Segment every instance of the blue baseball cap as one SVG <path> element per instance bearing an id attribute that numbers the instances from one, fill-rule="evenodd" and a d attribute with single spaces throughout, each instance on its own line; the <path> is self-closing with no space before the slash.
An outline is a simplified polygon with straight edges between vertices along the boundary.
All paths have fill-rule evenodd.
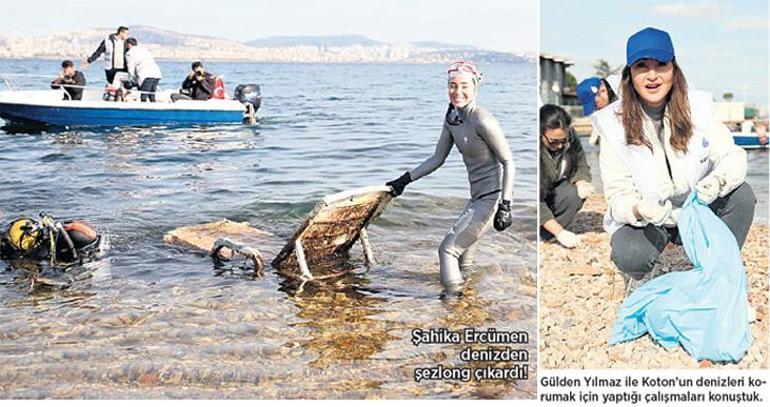
<path id="1" fill-rule="evenodd" d="M 674 48 L 670 37 L 667 32 L 650 27 L 648 27 L 630 36 L 627 42 L 627 64 L 629 66 L 642 59 L 653 59 L 665 63 L 675 59 Z"/>
<path id="2" fill-rule="evenodd" d="M 596 77 L 591 77 L 580 82 L 577 87 L 577 95 L 583 106 L 584 115 L 587 116 L 594 112 L 596 107 L 595 102 L 595 96 L 598 92 L 602 81 Z"/>

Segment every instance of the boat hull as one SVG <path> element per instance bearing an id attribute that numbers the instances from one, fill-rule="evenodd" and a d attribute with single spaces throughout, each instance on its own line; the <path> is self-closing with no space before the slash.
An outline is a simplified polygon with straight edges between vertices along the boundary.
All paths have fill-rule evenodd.
<path id="1" fill-rule="evenodd" d="M 158 109 L 132 109 L 120 108 L 44 106 L 10 103 L 0 103 L 0 117 L 11 122 L 60 126 L 137 126 L 160 125 L 186 125 L 228 123 L 241 123 L 244 116 L 243 111 L 227 110 Z"/>
<path id="2" fill-rule="evenodd" d="M 135 101 L 125 102 L 103 101 L 101 90 L 86 89 L 83 94 L 83 99 L 75 101 L 65 100 L 62 90 L 26 91 L 16 91 L 0 92 L 0 118 L 14 123 L 53 126 L 113 126 L 192 125 L 230 123 L 239 123 L 243 121 L 246 109 L 243 104 L 235 100 L 181 101 L 172 103 L 166 93 L 158 93 L 159 101 L 154 103 Z"/>
<path id="3" fill-rule="evenodd" d="M 748 133 L 733 133 L 733 137 L 735 144 L 746 149 L 759 149 L 768 148 L 768 144 L 760 144 L 759 139 L 756 134 Z"/>

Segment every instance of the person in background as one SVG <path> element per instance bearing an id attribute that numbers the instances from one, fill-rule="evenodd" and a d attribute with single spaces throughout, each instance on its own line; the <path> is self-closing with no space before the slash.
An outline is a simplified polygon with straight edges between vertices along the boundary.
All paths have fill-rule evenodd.
<path id="1" fill-rule="evenodd" d="M 103 59 L 106 78 L 108 84 L 112 84 L 116 73 L 119 72 L 127 72 L 127 66 L 125 56 L 127 49 L 125 42 L 129 35 L 129 31 L 128 27 L 120 26 L 115 33 L 108 35 L 100 44 L 93 54 L 81 63 L 82 69 L 88 69 L 93 62 L 103 55 Z"/>
<path id="2" fill-rule="evenodd" d="M 171 98 L 173 102 L 180 100 L 209 100 L 213 95 L 216 84 L 216 77 L 207 72 L 200 60 L 191 64 L 191 70 L 189 74 L 185 79 L 182 84 L 180 92 L 172 94 Z"/>
<path id="3" fill-rule="evenodd" d="M 580 244 L 579 237 L 565 228 L 572 222 L 577 212 L 581 209 L 586 198 L 595 191 L 591 183 L 590 170 L 580 141 L 571 128 L 571 118 L 565 110 L 556 105 L 546 104 L 540 108 L 539 114 L 540 130 L 540 220 L 540 235 L 543 240 L 555 239 L 565 248 L 574 248 Z"/>
<path id="4" fill-rule="evenodd" d="M 611 260 L 625 276 L 629 293 L 657 274 L 657 259 L 669 243 L 681 244 L 677 222 L 682 205 L 690 194 L 695 192 L 698 201 L 706 205 L 727 225 L 741 248 L 744 244 L 753 220 L 756 199 L 751 187 L 746 183 L 747 165 L 746 151 L 736 145 L 729 130 L 713 113 L 713 101 L 710 93 L 689 90 L 683 71 L 676 61 L 673 44 L 669 34 L 664 31 L 649 27 L 632 35 L 627 42 L 627 64 L 623 70 L 619 100 L 592 115 L 593 124 L 601 136 L 600 169 L 608 208 L 604 221 L 605 230 L 611 235 Z"/>
<path id="5" fill-rule="evenodd" d="M 578 98 L 583 106 L 584 115 L 589 116 L 595 112 L 607 106 L 618 98 L 615 92 L 607 79 L 603 78 L 592 77 L 584 80 L 577 87 Z M 598 135 L 594 129 L 589 138 L 589 143 L 595 145 L 599 143 Z"/>
<path id="6" fill-rule="evenodd" d="M 754 122 L 754 129 L 758 139 L 758 143 L 761 145 L 767 145 L 769 140 L 768 141 L 767 128 L 767 124 L 760 122 Z"/>
<path id="7" fill-rule="evenodd" d="M 126 56 L 126 61 L 128 69 L 128 73 L 133 83 L 139 86 L 141 92 L 141 102 L 147 101 L 156 102 L 155 94 L 159 82 L 162 77 L 160 69 L 152 56 L 148 50 L 139 46 L 136 38 L 128 38 L 126 42 L 128 49 Z"/>
<path id="8" fill-rule="evenodd" d="M 57 77 L 51 83 L 51 89 L 57 89 L 62 88 L 65 92 L 63 99 L 66 100 L 81 100 L 86 81 L 85 77 L 82 72 L 75 70 L 74 64 L 71 60 L 66 60 L 61 63 L 62 70 Z"/>

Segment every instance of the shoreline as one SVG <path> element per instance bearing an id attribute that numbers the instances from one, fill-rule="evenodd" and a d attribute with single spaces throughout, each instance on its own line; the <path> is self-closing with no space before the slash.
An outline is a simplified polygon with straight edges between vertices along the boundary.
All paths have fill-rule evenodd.
<path id="1" fill-rule="evenodd" d="M 625 291 L 622 276 L 610 260 L 609 235 L 602 230 L 601 221 L 607 205 L 602 195 L 594 194 L 587 199 L 582 209 L 568 228 L 581 237 L 581 246 L 570 250 L 556 243 L 540 242 L 539 250 L 540 326 L 539 349 L 542 366 L 547 369 L 682 369 L 703 367 L 755 369 L 768 367 L 768 225 L 761 223 L 753 223 L 741 253 L 747 274 L 749 304 L 757 310 L 757 320 L 750 324 L 753 342 L 743 359 L 737 363 L 700 364 L 680 347 L 666 349 L 653 342 L 648 334 L 639 339 L 610 347 L 608 342 L 617 311 L 625 298 Z M 660 257 L 664 272 L 688 269 L 692 267 L 682 247 L 670 244 Z"/>
<path id="2" fill-rule="evenodd" d="M 391 61 L 288 61 L 241 59 L 222 59 L 214 58 L 210 59 L 201 57 L 197 59 L 209 63 L 249 63 L 269 65 L 374 65 L 378 66 L 383 65 L 442 65 L 446 62 L 427 61 L 429 62 Z M 60 62 L 68 57 L 62 56 L 39 56 L 37 57 L 0 57 L 0 61 L 56 61 Z M 521 60 L 523 61 L 503 61 L 487 62 L 484 64 L 507 65 L 534 65 L 534 62 Z M 188 64 L 195 59 L 171 58 L 155 57 L 155 61 L 172 62 L 176 62 Z M 90 65 L 99 65 L 101 61 L 95 61 Z M 79 62 L 74 59 L 73 62 Z"/>

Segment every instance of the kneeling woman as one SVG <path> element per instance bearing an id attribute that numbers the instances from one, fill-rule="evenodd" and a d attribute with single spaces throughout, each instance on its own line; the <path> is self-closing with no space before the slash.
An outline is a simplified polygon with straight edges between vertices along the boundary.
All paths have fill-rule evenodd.
<path id="1" fill-rule="evenodd" d="M 540 201 L 539 205 L 540 215 L 540 235 L 543 240 L 554 238 L 564 247 L 571 248 L 578 246 L 581 241 L 575 234 L 566 229 L 582 206 L 585 199 L 594 192 L 590 172 L 580 140 L 571 129 L 571 118 L 565 110 L 556 105 L 546 104 L 540 108 L 539 116 L 541 141 L 540 146 Z"/>
<path id="2" fill-rule="evenodd" d="M 439 252 L 441 279 L 446 295 L 458 295 L 465 280 L 461 271 L 472 264 L 475 245 L 493 224 L 496 230 L 502 231 L 512 224 L 511 203 L 513 194 L 514 166 L 510 148 L 498 123 L 489 112 L 476 104 L 477 88 L 481 77 L 474 64 L 460 61 L 451 65 L 448 70 L 448 91 L 450 103 L 444 120 L 443 127 L 434 154 L 419 166 L 386 184 L 392 188 L 394 196 L 400 195 L 408 184 L 430 174 L 442 165 L 454 145 L 461 153 L 468 172 L 471 198 L 465 209 L 440 245 Z"/>
<path id="3" fill-rule="evenodd" d="M 752 222 L 756 200 L 752 190 L 745 182 L 747 163 L 745 151 L 735 145 L 728 128 L 713 116 L 713 104 L 710 94 L 688 90 L 684 75 L 675 58 L 673 45 L 668 33 L 652 28 L 647 28 L 630 37 L 627 44 L 627 64 L 622 73 L 621 99 L 593 115 L 593 125 L 601 135 L 600 170 L 608 206 L 604 224 L 611 237 L 611 260 L 629 279 L 629 290 L 633 290 L 645 276 L 653 270 L 657 259 L 669 242 L 681 244 L 676 225 L 679 209 L 686 197 L 694 190 L 698 200 L 708 205 L 717 216 L 725 222 L 742 248 Z"/>

